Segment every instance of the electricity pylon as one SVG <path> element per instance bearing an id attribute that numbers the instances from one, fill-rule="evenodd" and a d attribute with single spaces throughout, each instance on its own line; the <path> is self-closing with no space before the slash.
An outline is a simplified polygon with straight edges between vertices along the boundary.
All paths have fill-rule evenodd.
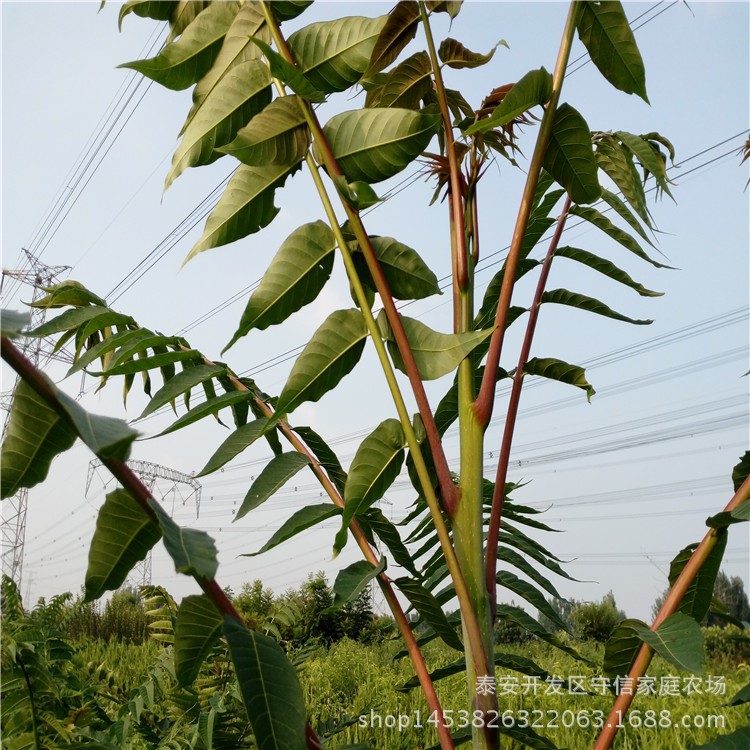
<path id="1" fill-rule="evenodd" d="M 25 539 L 28 490 L 24 487 L 15 496 L 2 500 L 2 521 L 0 525 L 0 533 L 2 545 L 2 572 L 16 582 L 20 590 L 21 585 Z M 50 266 L 40 262 L 36 256 L 24 248 L 28 264 L 26 268 L 16 271 L 3 269 L 2 274 L 3 282 L 6 278 L 14 278 L 24 284 L 32 286 L 32 304 L 43 296 L 46 288 L 56 283 L 60 274 L 70 269 L 70 266 Z M 22 352 L 35 366 L 42 369 L 53 352 L 53 345 L 48 339 L 26 337 L 20 347 Z M 32 307 L 30 329 L 36 328 L 44 323 L 47 309 Z M 2 398 L 2 406 L 6 411 L 3 429 L 3 439 L 8 425 L 12 395 Z M 57 353 L 56 358 L 65 359 L 64 355 Z"/>

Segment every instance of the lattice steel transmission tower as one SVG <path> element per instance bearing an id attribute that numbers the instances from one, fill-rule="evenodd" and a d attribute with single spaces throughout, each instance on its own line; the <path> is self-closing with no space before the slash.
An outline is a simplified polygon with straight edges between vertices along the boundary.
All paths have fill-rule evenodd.
<path id="1" fill-rule="evenodd" d="M 28 490 L 24 488 L 11 498 L 2 501 L 2 519 L 0 532 L 2 544 L 2 571 L 21 587 L 25 539 Z M 50 266 L 40 262 L 36 256 L 24 248 L 28 266 L 20 270 L 2 270 L 3 283 L 8 278 L 12 278 L 32 287 L 32 304 L 45 294 L 44 289 L 56 283 L 59 275 L 71 268 L 67 266 Z M 20 347 L 22 352 L 35 366 L 43 368 L 52 355 L 54 345 L 47 339 L 26 337 Z M 3 439 L 7 430 L 13 393 L 18 382 L 16 377 L 13 392 L 3 394 L 2 408 L 6 410 L 3 428 Z M 35 328 L 41 325 L 46 317 L 46 309 L 32 307 L 30 328 Z M 55 358 L 64 360 L 65 356 L 58 353 Z"/>
<path id="2" fill-rule="evenodd" d="M 199 515 L 202 485 L 192 476 L 161 465 L 139 460 L 131 460 L 126 463 L 154 496 L 160 495 L 162 500 L 171 493 L 176 497 L 178 485 L 187 485 L 191 490 L 185 497 L 179 492 L 183 507 L 191 498 L 195 498 L 196 510 L 196 519 Z M 152 574 L 152 555 L 150 551 L 145 559 L 135 566 L 128 577 L 128 581 L 134 586 L 151 584 Z M 87 495 L 93 478 L 102 464 L 99 459 L 90 460 L 86 486 Z M 157 480 L 164 480 L 169 483 L 169 487 L 159 487 L 159 491 L 155 494 L 157 486 Z"/>

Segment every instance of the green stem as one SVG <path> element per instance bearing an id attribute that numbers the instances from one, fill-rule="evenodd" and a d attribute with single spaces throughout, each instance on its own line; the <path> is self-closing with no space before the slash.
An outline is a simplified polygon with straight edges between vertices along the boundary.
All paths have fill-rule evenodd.
<path id="1" fill-rule="evenodd" d="M 510 395 L 497 470 L 487 537 L 487 550 L 485 562 L 485 575 L 486 589 L 490 597 L 492 615 L 493 619 L 496 611 L 496 589 L 498 542 L 511 448 L 524 376 L 523 368 L 528 360 L 542 302 L 542 297 L 548 278 L 552 261 L 563 232 L 571 203 L 569 195 L 565 202 L 543 263 L 531 308 L 524 340 L 522 345 Z"/>
<path id="2" fill-rule="evenodd" d="M 486 429 L 492 416 L 496 383 L 495 375 L 499 364 L 514 284 L 524 238 L 546 150 L 550 140 L 555 116 L 575 30 L 578 5 L 574 0 L 570 6 L 553 76 L 552 94 L 545 110 L 533 154 L 505 267 L 495 320 L 495 328 L 491 337 L 484 375 L 479 394 L 474 405 L 479 423 Z"/>
<path id="3" fill-rule="evenodd" d="M 717 529 L 712 528 L 707 533 L 688 561 L 669 592 L 650 629 L 655 632 L 661 624 L 676 611 L 686 592 L 722 535 L 727 533 L 727 528 Z M 644 643 L 639 650 L 628 675 L 632 680 L 632 695 L 625 691 L 620 693 L 614 703 L 610 713 L 594 746 L 594 750 L 609 750 L 615 738 L 622 718 L 629 709 L 635 696 L 639 679 L 644 676 L 653 656 L 653 649 Z M 725 508 L 723 512 L 730 512 L 750 498 L 750 477 L 747 477 Z"/>

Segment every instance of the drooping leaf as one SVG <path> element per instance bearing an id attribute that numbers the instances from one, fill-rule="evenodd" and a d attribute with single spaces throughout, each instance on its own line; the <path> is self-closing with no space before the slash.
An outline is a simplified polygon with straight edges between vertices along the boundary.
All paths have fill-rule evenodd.
<path id="1" fill-rule="evenodd" d="M 654 297 L 664 295 L 662 293 L 647 289 L 641 284 L 635 281 L 624 271 L 619 268 L 610 261 L 580 248 L 567 246 L 556 249 L 554 257 L 565 257 L 583 264 L 604 275 L 635 290 L 642 296 Z"/>
<path id="2" fill-rule="evenodd" d="M 586 47 L 593 62 L 607 80 L 618 89 L 629 94 L 635 93 L 648 103 L 645 80 L 645 68 L 633 34 L 621 4 L 618 0 L 607 2 L 582 3 L 577 20 L 577 29 L 580 39 Z"/>
<path id="3" fill-rule="evenodd" d="M 208 218 L 202 236 L 186 257 L 184 264 L 203 251 L 234 242 L 258 231 L 272 222 L 279 210 L 274 204 L 275 190 L 283 185 L 288 177 L 299 168 L 299 163 L 292 164 L 269 164 L 262 167 L 240 166 L 233 175 L 219 201 Z"/>
<path id="4" fill-rule="evenodd" d="M 559 593 L 551 582 L 544 576 L 525 558 L 514 550 L 507 547 L 502 547 L 500 555 L 503 563 L 512 565 L 523 573 L 545 590 L 556 599 L 563 600 Z M 504 516 L 508 518 L 508 511 L 504 503 L 503 512 Z"/>
<path id="5" fill-rule="evenodd" d="M 668 186 L 669 180 L 666 169 L 666 164 L 662 158 L 655 150 L 647 139 L 642 136 L 638 136 L 624 131 L 617 131 L 614 135 L 619 139 L 624 146 L 632 152 L 647 172 L 654 177 L 660 189 L 671 197 L 671 193 Z"/>
<path id="6" fill-rule="evenodd" d="M 38 337 L 46 337 L 60 332 L 78 328 L 88 321 L 96 318 L 115 315 L 109 308 L 97 305 L 93 305 L 69 310 L 56 317 L 29 331 L 27 335 Z M 128 316 L 120 316 L 123 324 L 135 322 Z"/>
<path id="7" fill-rule="evenodd" d="M 135 358 L 118 365 L 114 365 L 103 371 L 90 371 L 89 374 L 96 376 L 102 376 L 109 377 L 132 374 L 142 372 L 147 372 L 172 364 L 179 362 L 195 362 L 201 359 L 200 353 L 194 350 L 189 350 L 185 351 L 172 351 L 148 357 L 143 357 Z"/>
<path id="8" fill-rule="evenodd" d="M 266 164 L 293 164 L 304 158 L 310 143 L 310 134 L 300 105 L 302 101 L 295 95 L 276 98 L 261 112 L 237 132 L 236 137 L 231 143 L 218 147 L 217 150 L 231 155 L 245 164 L 252 166 L 262 166 Z"/>
<path id="9" fill-rule="evenodd" d="M 420 13 L 418 4 L 409 0 L 399 0 L 395 7 L 388 13 L 386 21 L 381 30 L 373 48 L 366 72 L 368 77 L 380 72 L 394 62 L 400 53 L 415 36 L 419 23 Z"/>
<path id="10" fill-rule="evenodd" d="M 463 646 L 459 637 L 435 598 L 422 584 L 413 579 L 402 577 L 393 581 L 425 621 L 441 638 L 447 645 L 463 653 Z"/>
<path id="11" fill-rule="evenodd" d="M 239 9 L 239 4 L 232 2 L 211 3 L 191 22 L 179 39 L 169 42 L 156 57 L 122 64 L 118 67 L 136 70 L 145 76 L 170 89 L 177 90 L 185 89 L 203 77 L 210 69 L 219 51 L 222 41 Z"/>
<path id="12" fill-rule="evenodd" d="M 603 664 L 603 674 L 611 679 L 628 675 L 636 655 L 641 647 L 642 641 L 635 626 L 647 627 L 642 621 L 634 619 L 625 619 L 616 626 L 606 643 Z"/>
<path id="13" fill-rule="evenodd" d="M 276 408 L 279 413 L 291 412 L 305 401 L 316 401 L 337 385 L 355 366 L 360 359 L 368 332 L 361 313 L 354 309 L 334 311 L 316 331 L 296 361 L 278 400 Z"/>
<path id="14" fill-rule="evenodd" d="M 125 17 L 131 13 L 140 17 L 163 21 L 169 20 L 173 11 L 177 4 L 177 0 L 128 0 L 121 6 L 118 18 L 118 29 L 122 30 L 122 22 Z"/>
<path id="15" fill-rule="evenodd" d="M 204 476 L 216 471 L 238 455 L 258 439 L 265 434 L 269 427 L 269 418 L 262 417 L 241 426 L 223 441 L 197 476 Z"/>
<path id="16" fill-rule="evenodd" d="M 402 426 L 397 419 L 387 419 L 379 424 L 372 433 L 365 438 L 356 452 L 349 471 L 345 487 L 344 496 L 345 505 L 342 520 L 342 528 L 336 538 L 334 548 L 336 552 L 340 551 L 346 543 L 349 523 L 358 514 L 366 510 L 375 502 L 380 499 L 399 474 L 404 461 L 404 449 L 406 442 Z"/>
<path id="17" fill-rule="evenodd" d="M 711 527 L 720 529 L 732 524 L 750 521 L 750 497 L 731 511 L 725 511 L 708 518 L 706 524 Z"/>
<path id="18" fill-rule="evenodd" d="M 375 191 L 368 183 L 361 181 L 357 181 L 349 182 L 344 175 L 335 175 L 333 179 L 334 184 L 341 198 L 351 207 L 358 211 L 363 210 L 382 201 Z"/>
<path id="19" fill-rule="evenodd" d="M 289 316 L 314 300 L 330 277 L 333 265 L 335 246 L 335 239 L 328 225 L 320 220 L 298 228 L 286 239 L 274 257 L 259 286 L 252 294 L 244 311 L 238 329 L 224 351 L 254 328 L 263 329 L 286 320 Z"/>
<path id="20" fill-rule="evenodd" d="M 523 367 L 524 374 L 540 376 L 575 386 L 585 391 L 589 402 L 595 393 L 594 389 L 586 380 L 584 368 L 566 363 L 561 360 L 553 358 L 532 358 L 525 363 Z"/>
<path id="21" fill-rule="evenodd" d="M 208 580 L 214 579 L 218 566 L 217 552 L 214 541 L 206 532 L 196 529 L 179 527 L 157 502 L 149 503 L 156 514 L 163 537 L 164 544 L 175 565 L 176 572 Z"/>
<path id="22" fill-rule="evenodd" d="M 305 426 L 301 427 L 295 427 L 294 431 L 301 437 L 320 463 L 339 492 L 343 494 L 347 477 L 347 473 L 343 469 L 339 460 L 335 454 L 321 436 L 309 427 Z"/>
<path id="23" fill-rule="evenodd" d="M 383 556 L 377 566 L 366 560 L 358 561 L 339 571 L 333 586 L 334 599 L 333 608 L 339 608 L 355 600 L 375 577 L 386 569 L 386 560 Z"/>
<path id="24" fill-rule="evenodd" d="M 708 743 L 700 745 L 691 745 L 689 750 L 745 750 L 750 744 L 750 727 L 746 726 L 738 729 L 728 734 L 719 735 L 712 741 Z"/>
<path id="25" fill-rule="evenodd" d="M 280 80 L 298 96 L 311 102 L 318 103 L 325 101 L 325 93 L 316 88 L 295 66 L 279 53 L 272 49 L 268 43 L 254 37 L 252 41 L 262 52 L 268 62 L 271 73 L 273 77 Z"/>
<path id="26" fill-rule="evenodd" d="M 252 398 L 252 394 L 246 391 L 234 391 L 208 400 L 191 409 L 159 434 L 158 436 L 162 436 L 168 434 L 191 424 L 207 416 L 217 414 L 220 410 L 231 406 L 239 402 L 246 401 Z M 204 384 L 209 381 L 203 380 Z"/>
<path id="27" fill-rule="evenodd" d="M 174 663 L 176 679 L 181 686 L 190 686 L 195 680 L 203 662 L 218 638 L 223 624 L 223 619 L 210 599 L 204 594 L 186 596 L 180 604 L 174 631 Z"/>
<path id="28" fill-rule="evenodd" d="M 391 237 L 371 236 L 370 240 L 374 251 L 392 294 L 395 298 L 404 300 L 421 299 L 441 293 L 437 277 L 415 250 Z M 357 264 L 360 277 L 374 292 L 378 290 L 363 259 L 355 254 L 355 261 L 360 260 Z"/>
<path id="29" fill-rule="evenodd" d="M 714 587 L 726 546 L 728 536 L 726 531 L 717 535 L 717 541 L 684 594 L 678 606 L 678 611 L 692 617 L 700 624 L 708 611 L 712 602 Z M 695 550 L 698 544 L 692 544 L 680 551 L 670 564 L 669 581 L 670 587 L 673 587 Z"/>
<path id="30" fill-rule="evenodd" d="M 27 328 L 31 320 L 30 314 L 7 310 L 2 310 L 0 317 L 0 325 L 2 336 L 10 338 L 16 338 L 22 335 L 23 331 Z"/>
<path id="31" fill-rule="evenodd" d="M 231 616 L 224 616 L 223 631 L 228 643 L 243 701 L 259 750 L 303 750 L 307 747 L 305 737 L 307 718 L 302 691 L 295 668 L 274 639 L 250 630 Z"/>
<path id="32" fill-rule="evenodd" d="M 208 7 L 212 0 L 179 0 L 171 15 L 169 21 L 170 30 L 166 41 L 169 43 L 177 39 L 198 16 L 204 9 Z"/>
<path id="33" fill-rule="evenodd" d="M 483 119 L 471 125 L 464 131 L 464 135 L 472 135 L 479 132 L 484 132 L 507 125 L 517 117 L 535 106 L 545 104 L 552 95 L 552 75 L 543 67 L 537 70 L 530 71 L 515 83 L 499 105 L 494 110 L 489 118 Z"/>
<path id="34" fill-rule="evenodd" d="M 83 307 L 91 304 L 106 307 L 106 303 L 102 298 L 85 288 L 81 283 L 74 280 L 70 279 L 44 288 L 46 295 L 32 302 L 30 307 L 38 309 L 49 309 L 69 306 L 76 307 Z"/>
<path id="35" fill-rule="evenodd" d="M 742 705 L 746 703 L 750 702 L 750 683 L 739 690 L 725 705 L 729 706 L 733 706 Z M 748 740 L 750 740 L 750 733 L 748 736 Z"/>
<path id="36" fill-rule="evenodd" d="M 578 204 L 592 203 L 601 197 L 601 187 L 598 180 L 598 166 L 594 155 L 590 129 L 582 116 L 570 105 L 564 103 L 558 107 L 554 120 L 549 144 L 544 157 L 544 167 L 568 192 L 572 201 Z"/>
<path id="37" fill-rule="evenodd" d="M 310 463 L 309 458 L 302 454 L 294 452 L 287 452 L 273 457 L 256 479 L 244 499 L 234 518 L 235 521 L 241 518 L 267 500 L 298 472 Z"/>
<path id="38" fill-rule="evenodd" d="M 371 108 L 344 112 L 334 116 L 322 128 L 341 170 L 349 181 L 361 180 L 370 183 L 375 183 L 389 178 L 399 173 L 423 152 L 441 125 L 441 115 L 406 109 L 386 108 Z"/>
<path id="39" fill-rule="evenodd" d="M 288 39 L 288 44 L 301 72 L 317 89 L 326 93 L 332 93 L 346 90 L 361 78 L 368 66 L 377 40 L 387 20 L 387 16 L 372 18 L 353 16 L 308 25 L 290 35 Z"/>
<path id="40" fill-rule="evenodd" d="M 619 196 L 603 188 L 601 197 L 616 213 L 628 223 L 630 227 L 636 231 L 643 240 L 653 246 L 655 246 L 636 216 Z"/>
<path id="41" fill-rule="evenodd" d="M 280 23 L 288 20 L 292 20 L 301 14 L 312 4 L 313 0 L 274 0 L 270 7 L 274 15 Z"/>
<path id="42" fill-rule="evenodd" d="M 165 191 L 173 182 L 186 168 L 211 163 L 217 156 L 215 149 L 232 141 L 239 129 L 249 121 L 271 101 L 271 77 L 266 65 L 259 60 L 249 60 L 235 66 L 225 74 L 203 101 L 200 108 L 192 117 L 185 128 L 182 140 L 173 157 L 172 166 L 165 182 Z"/>
<path id="43" fill-rule="evenodd" d="M 638 325 L 649 325 L 654 321 L 642 319 L 632 319 L 613 310 L 600 301 L 582 294 L 574 293 L 564 289 L 558 289 L 544 292 L 542 296 L 542 302 L 566 305 L 614 319 Z"/>
<path id="44" fill-rule="evenodd" d="M 179 396 L 189 391 L 194 387 L 209 379 L 216 377 L 225 371 L 225 368 L 219 365 L 211 365 L 199 364 L 182 370 L 164 384 L 160 390 L 156 392 L 138 419 L 142 419 L 163 406 L 174 401 Z"/>
<path id="45" fill-rule="evenodd" d="M 595 138 L 596 144 L 596 150 L 595 154 L 599 167 L 611 178 L 635 212 L 648 227 L 652 226 L 648 210 L 643 182 L 637 171 L 633 162 L 632 153 L 626 151 L 620 142 L 610 133 L 598 133 Z"/>
<path id="46" fill-rule="evenodd" d="M 480 309 L 475 318 L 473 326 L 476 329 L 483 329 L 492 326 L 496 317 L 498 301 L 504 278 L 505 270 L 504 265 L 491 280 L 485 291 Z M 524 258 L 519 262 L 516 272 L 516 281 L 541 263 L 535 259 Z M 508 326 L 522 314 L 526 312 L 525 308 L 514 306 L 508 311 Z"/>
<path id="47" fill-rule="evenodd" d="M 452 20 L 457 16 L 460 11 L 463 1 L 464 0 L 427 0 L 426 5 L 427 9 L 431 12 L 439 13 L 442 12 L 448 14 Z"/>
<path id="48" fill-rule="evenodd" d="M 732 476 L 734 491 L 736 492 L 744 482 L 750 474 L 750 451 L 746 451 L 738 463 L 733 469 Z"/>
<path id="49" fill-rule="evenodd" d="M 460 42 L 452 38 L 447 38 L 441 42 L 438 50 L 438 54 L 442 62 L 449 67 L 457 69 L 479 67 L 489 62 L 494 55 L 498 45 L 506 43 L 501 41 L 486 54 L 478 53 L 472 51 L 467 48 Z"/>
<path id="50" fill-rule="evenodd" d="M 329 502 L 321 504 L 307 506 L 292 514 L 263 546 L 259 551 L 252 553 L 246 553 L 242 556 L 254 557 L 261 554 L 277 546 L 288 539 L 309 528 L 342 512 L 341 508 Z"/>
<path id="51" fill-rule="evenodd" d="M 657 268 L 671 268 L 671 267 L 656 261 L 648 256 L 637 241 L 629 234 L 615 225 L 606 217 L 595 209 L 589 206 L 582 206 L 572 205 L 570 209 L 570 214 L 575 215 L 588 221 L 605 233 L 628 250 Z"/>
<path id="52" fill-rule="evenodd" d="M 416 319 L 400 316 L 421 378 L 425 380 L 437 379 L 455 370 L 460 362 L 479 344 L 491 335 L 493 329 L 457 334 L 445 334 L 434 331 Z M 390 353 L 396 368 L 404 372 L 405 367 L 399 351 L 393 339 L 393 335 L 384 313 L 381 311 L 377 319 L 381 334 L 387 342 Z"/>
<path id="53" fill-rule="evenodd" d="M 690 616 L 678 612 L 668 617 L 654 632 L 642 624 L 633 626 L 640 638 L 671 664 L 679 669 L 699 674 L 703 672 L 705 656 L 704 649 L 704 640 L 699 624 Z"/>
<path id="54" fill-rule="evenodd" d="M 102 596 L 104 592 L 118 589 L 136 564 L 144 559 L 162 536 L 160 528 L 135 499 L 125 490 L 117 489 L 107 495 L 104 503 L 99 510 L 95 530 L 89 551 L 85 583 L 85 601 L 91 601 Z"/>
<path id="55" fill-rule="evenodd" d="M 512 591 L 536 608 L 559 627 L 567 631 L 569 629 L 567 625 L 547 601 L 539 590 L 531 584 L 521 579 L 510 571 L 500 570 L 497 575 L 496 580 L 499 585 Z"/>
<path id="56" fill-rule="evenodd" d="M 406 546 L 403 542 L 397 529 L 391 521 L 385 516 L 380 508 L 372 507 L 363 513 L 361 519 L 385 545 L 391 554 L 395 563 L 409 571 L 412 575 L 419 577 L 414 561 Z"/>
<path id="57" fill-rule="evenodd" d="M 392 70 L 382 75 L 382 80 L 368 88 L 365 106 L 369 108 L 385 108 L 389 107 L 409 109 L 419 109 L 422 100 L 432 88 L 432 66 L 428 54 L 422 51 L 416 53 L 405 60 Z"/>

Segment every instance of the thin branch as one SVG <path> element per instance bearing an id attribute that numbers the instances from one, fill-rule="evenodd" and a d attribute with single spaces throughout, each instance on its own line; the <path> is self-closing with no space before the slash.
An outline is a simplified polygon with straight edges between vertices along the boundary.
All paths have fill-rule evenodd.
<path id="1" fill-rule="evenodd" d="M 486 429 L 492 415 L 496 385 L 496 374 L 500 358 L 515 279 L 523 243 L 544 158 L 551 134 L 573 38 L 578 3 L 571 3 L 553 75 L 552 94 L 545 110 L 533 154 L 505 267 L 495 320 L 495 328 L 491 337 L 482 384 L 474 406 L 479 423 Z"/>
<path id="2" fill-rule="evenodd" d="M 487 546 L 485 562 L 485 574 L 487 590 L 490 598 L 493 620 L 496 612 L 496 587 L 498 543 L 503 504 L 514 429 L 516 422 L 524 376 L 523 369 L 528 360 L 545 289 L 554 255 L 557 249 L 566 221 L 572 200 L 568 196 L 565 202 L 543 263 L 530 312 L 524 339 L 521 349 L 510 396 L 496 475 L 487 540 Z"/>
<path id="3" fill-rule="evenodd" d="M 690 558 L 669 592 L 650 629 L 654 632 L 669 617 L 675 613 L 687 590 L 695 578 L 722 534 L 727 534 L 727 528 L 717 529 L 712 528 L 705 536 Z M 639 679 L 644 676 L 653 656 L 653 649 L 645 643 L 639 649 L 628 676 L 632 681 L 632 695 L 621 692 L 615 701 L 608 717 L 594 746 L 594 750 L 609 750 L 614 740 L 622 718 L 628 710 L 635 696 Z M 747 477 L 725 508 L 723 512 L 730 512 L 750 498 L 750 477 Z"/>

